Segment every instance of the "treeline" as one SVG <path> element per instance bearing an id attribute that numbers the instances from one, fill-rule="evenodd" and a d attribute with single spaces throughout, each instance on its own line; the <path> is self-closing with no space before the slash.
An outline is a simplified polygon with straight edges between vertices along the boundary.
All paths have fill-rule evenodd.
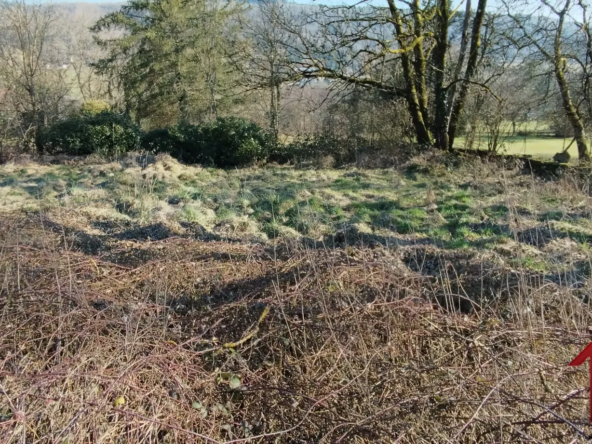
<path id="1" fill-rule="evenodd" d="M 75 27 L 55 6 L 18 1 L 0 1 L 0 58 L 6 62 L 0 68 L 0 151 L 84 154 L 99 152 L 108 155 L 138 148 L 169 152 L 185 161 L 231 166 L 269 159 L 290 161 L 296 158 L 331 157 L 337 162 L 349 162 L 369 153 L 393 152 L 403 145 L 471 148 L 485 134 L 489 151 L 499 151 L 508 137 L 545 131 L 561 137 L 571 137 L 582 160 L 590 158 L 586 132 L 592 120 L 591 79 L 592 48 L 587 0 L 523 0 L 490 4 L 485 0 L 466 0 L 460 5 L 444 0 L 374 3 L 362 3 L 355 6 L 299 5 L 266 0 L 253 4 L 213 0 L 135 0 L 91 23 L 84 23 L 85 32 L 71 32 Z"/>

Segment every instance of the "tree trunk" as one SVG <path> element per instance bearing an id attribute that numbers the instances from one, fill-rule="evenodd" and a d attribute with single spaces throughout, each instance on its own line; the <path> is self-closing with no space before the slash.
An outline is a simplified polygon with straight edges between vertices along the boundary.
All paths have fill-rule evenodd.
<path id="1" fill-rule="evenodd" d="M 422 111 L 422 108 L 416 87 L 416 72 L 414 72 L 413 64 L 407 51 L 403 51 L 401 55 L 403 74 L 406 84 L 406 92 L 405 96 L 415 130 L 417 143 L 423 145 L 432 143 L 432 138 L 426 124 L 425 116 Z M 408 48 L 404 40 L 407 38 L 403 30 L 402 18 L 394 0 L 388 0 L 389 7 L 396 34 L 397 41 L 402 49 Z"/>
<path id="2" fill-rule="evenodd" d="M 568 119 L 573 129 L 575 139 L 578 149 L 578 155 L 580 160 L 590 160 L 589 151 L 585 135 L 585 130 L 583 122 L 572 102 L 571 96 L 567 82 L 565 78 L 562 66 L 556 66 L 555 72 L 562 99 L 563 107 L 566 113 Z M 564 65 L 560 61 L 557 65 Z"/>
<path id="3" fill-rule="evenodd" d="M 438 23 L 434 56 L 435 74 L 435 115 L 434 126 L 435 142 L 437 147 L 444 150 L 448 149 L 448 125 L 447 92 L 444 86 L 444 82 L 446 62 L 446 53 L 448 45 L 449 16 L 450 12 L 449 0 L 438 0 Z"/>
<path id="4" fill-rule="evenodd" d="M 570 4 L 569 0 L 559 15 L 558 27 L 555 34 L 554 45 L 554 65 L 556 78 L 562 99 L 563 107 L 574 132 L 574 136 L 578 149 L 578 154 L 580 161 L 586 161 L 590 160 L 589 152 L 585 135 L 585 131 L 582 119 L 573 103 L 568 83 L 565 77 L 566 60 L 562 57 L 561 44 L 562 33 L 566 15 Z"/>
<path id="5" fill-rule="evenodd" d="M 448 121 L 450 121 L 450 115 L 452 111 L 458 83 L 466 56 L 467 49 L 469 41 L 469 32 L 470 20 L 472 11 L 471 6 L 471 0 L 467 0 L 463 23 L 463 27 L 459 55 L 452 80 L 452 83 L 448 92 L 447 102 L 448 116 Z"/>
<path id="6" fill-rule="evenodd" d="M 177 123 L 188 123 L 188 97 L 186 89 L 183 85 L 181 72 L 177 69 L 176 78 L 176 83 L 175 87 L 180 90 L 178 98 L 178 114 Z"/>
<path id="7" fill-rule="evenodd" d="M 464 81 L 462 82 L 458 97 L 451 112 L 448 133 L 448 141 L 449 147 L 453 147 L 459 120 L 467 98 L 470 82 L 476 72 L 479 53 L 479 49 L 481 45 L 481 31 L 484 19 L 487 0 L 479 0 L 471 34 L 471 43 L 468 64 L 465 72 Z"/>
<path id="8" fill-rule="evenodd" d="M 413 87 L 413 91 L 407 96 L 407 100 L 409 109 L 412 119 L 416 134 L 416 139 L 418 144 L 423 145 L 432 145 L 432 138 L 430 133 L 427 128 L 420 110 L 420 105 L 415 94 L 414 95 L 415 88 Z"/>
<path id="9" fill-rule="evenodd" d="M 269 122 L 274 145 L 278 143 L 279 133 L 279 105 L 281 97 L 280 96 L 280 84 L 276 80 L 272 80 L 270 91 L 271 96 L 270 99 L 270 107 L 269 114 L 270 122 Z"/>
<path id="10" fill-rule="evenodd" d="M 426 61 L 423 49 L 422 39 L 424 28 L 423 18 L 419 0 L 414 0 L 412 7 L 412 11 L 414 19 L 414 32 L 416 44 L 414 46 L 414 58 L 413 63 L 415 84 L 421 112 L 423 116 L 423 120 L 427 122 L 429 118 L 428 103 L 428 97 L 426 83 Z"/>

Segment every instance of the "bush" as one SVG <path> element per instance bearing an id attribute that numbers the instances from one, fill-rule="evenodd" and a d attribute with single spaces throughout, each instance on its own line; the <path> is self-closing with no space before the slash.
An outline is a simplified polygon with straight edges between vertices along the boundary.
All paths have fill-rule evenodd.
<path id="1" fill-rule="evenodd" d="M 365 141 L 361 138 L 340 138 L 331 135 L 321 134 L 299 139 L 286 145 L 274 147 L 270 155 L 270 160 L 279 163 L 285 163 L 290 162 L 299 163 L 309 161 L 323 162 L 330 158 L 339 165 L 350 163 L 355 161 L 357 153 L 361 146 L 365 146 Z"/>
<path id="2" fill-rule="evenodd" d="M 142 150 L 153 153 L 166 153 L 173 154 L 179 151 L 179 147 L 182 142 L 177 128 L 173 127 L 174 128 L 166 128 L 156 129 L 142 135 L 141 144 Z"/>
<path id="3" fill-rule="evenodd" d="M 179 160 L 188 163 L 199 163 L 203 161 L 201 154 L 203 147 L 201 128 L 195 125 L 183 123 L 175 127 L 160 129 L 156 129 L 145 134 L 142 138 L 142 148 L 147 151 L 155 153 L 167 153 Z"/>
<path id="4" fill-rule="evenodd" d="M 139 148 L 140 140 L 140 129 L 126 116 L 106 111 L 97 114 L 76 116 L 40 130 L 37 135 L 37 146 L 40 153 L 53 154 L 86 155 L 94 153 L 106 156 L 113 156 L 122 154 Z"/>
<path id="5" fill-rule="evenodd" d="M 199 158 L 202 163 L 209 163 L 219 167 L 231 167 L 249 164 L 267 159 L 271 145 L 269 136 L 257 125 L 245 119 L 233 117 L 219 118 L 215 121 L 207 123 L 199 127 L 195 135 L 185 133 L 185 146 L 195 137 L 199 151 Z"/>
<path id="6" fill-rule="evenodd" d="M 175 143 L 170 154 L 179 160 L 188 163 L 200 163 L 204 162 L 202 155 L 204 142 L 201 127 L 186 123 L 182 123 L 169 132 Z"/>
<path id="7" fill-rule="evenodd" d="M 201 155 L 202 147 L 202 139 L 200 127 L 189 124 L 183 124 L 173 127 L 153 130 L 143 135 L 141 143 L 143 150 L 154 153 L 167 153 L 179 160 L 188 163 L 198 163 L 202 161 Z"/>
<path id="8" fill-rule="evenodd" d="M 233 117 L 219 118 L 215 121 L 198 126 L 189 124 L 181 124 L 176 127 L 154 130 L 144 135 L 142 139 L 142 148 L 151 152 L 165 152 L 186 163 L 200 163 L 213 165 L 219 167 L 232 167 L 246 165 L 258 161 L 264 160 L 268 157 L 271 144 L 269 137 L 259 126 L 245 119 Z"/>

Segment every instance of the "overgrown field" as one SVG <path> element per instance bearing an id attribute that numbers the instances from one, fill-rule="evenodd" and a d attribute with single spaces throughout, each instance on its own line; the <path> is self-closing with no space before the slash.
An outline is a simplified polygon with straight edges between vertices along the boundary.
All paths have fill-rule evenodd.
<path id="1" fill-rule="evenodd" d="M 523 172 L 519 165 L 501 165 L 431 153 L 393 170 L 333 170 L 272 167 L 224 171 L 185 166 L 167 157 L 131 156 L 121 162 L 80 161 L 12 164 L 0 168 L 0 442 L 95 442 L 99 443 L 264 442 L 306 443 L 581 442 L 588 441 L 588 370 L 566 365 L 591 340 L 590 275 L 592 260 L 592 201 L 581 178 L 564 177 L 546 181 Z"/>

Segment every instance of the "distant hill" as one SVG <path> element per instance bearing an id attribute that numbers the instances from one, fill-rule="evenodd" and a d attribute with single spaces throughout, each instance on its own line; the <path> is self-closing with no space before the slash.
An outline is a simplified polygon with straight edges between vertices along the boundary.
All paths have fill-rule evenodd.
<path id="1" fill-rule="evenodd" d="M 71 17 L 73 21 L 82 20 L 91 20 L 95 21 L 104 15 L 118 10 L 125 2 L 120 1 L 118 2 L 99 3 L 89 2 L 76 2 L 54 3 L 54 6 L 60 11 Z"/>

